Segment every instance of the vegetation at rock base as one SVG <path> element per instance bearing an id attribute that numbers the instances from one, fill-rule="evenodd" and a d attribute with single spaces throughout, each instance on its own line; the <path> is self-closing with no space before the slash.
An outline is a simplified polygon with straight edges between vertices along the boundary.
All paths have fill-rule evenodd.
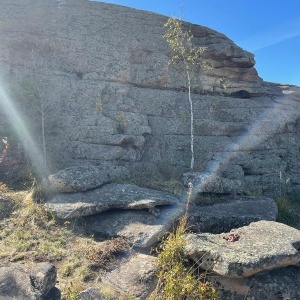
<path id="1" fill-rule="evenodd" d="M 191 184 L 188 194 L 188 197 L 186 207 L 186 212 L 180 221 L 176 229 L 167 236 L 162 242 L 158 249 L 159 255 L 158 253 L 159 270 L 157 274 L 158 278 L 158 283 L 156 289 L 152 295 L 150 300 L 214 300 L 219 299 L 219 295 L 216 289 L 209 282 L 205 280 L 205 274 L 198 273 L 199 269 L 193 265 L 190 266 L 183 250 L 185 242 L 184 235 L 187 230 L 187 213 L 192 186 Z"/>
<path id="2" fill-rule="evenodd" d="M 92 285 L 99 288 L 100 292 L 102 287 L 99 281 L 99 276 L 114 267 L 117 259 L 129 251 L 130 247 L 126 239 L 120 237 L 105 240 L 101 240 L 85 233 L 78 224 L 80 220 L 69 222 L 61 222 L 55 219 L 55 217 L 45 209 L 40 198 L 46 196 L 39 186 L 36 192 L 25 190 L 15 191 L 11 190 L 7 184 L 0 183 L 0 196 L 5 196 L 13 199 L 15 208 L 10 217 L 0 221 L 0 264 L 8 262 L 16 262 L 24 264 L 46 261 L 52 262 L 58 268 L 58 282 L 57 286 L 62 292 L 62 300 L 73 300 L 78 299 L 79 292 Z M 118 292 L 111 289 L 110 293 L 115 298 L 103 298 L 106 299 L 120 299 Z"/>

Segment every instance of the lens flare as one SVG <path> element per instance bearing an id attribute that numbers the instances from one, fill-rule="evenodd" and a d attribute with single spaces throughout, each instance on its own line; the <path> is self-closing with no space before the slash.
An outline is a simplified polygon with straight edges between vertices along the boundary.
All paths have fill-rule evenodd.
<path id="1" fill-rule="evenodd" d="M 26 150 L 30 160 L 35 168 L 39 175 L 45 174 L 45 167 L 44 163 L 43 156 L 40 151 L 34 138 L 30 132 L 24 119 L 21 112 L 18 109 L 13 100 L 5 90 L 3 87 L 3 84 L 0 83 L 0 108 L 2 113 L 3 111 L 18 138 L 21 142 Z"/>

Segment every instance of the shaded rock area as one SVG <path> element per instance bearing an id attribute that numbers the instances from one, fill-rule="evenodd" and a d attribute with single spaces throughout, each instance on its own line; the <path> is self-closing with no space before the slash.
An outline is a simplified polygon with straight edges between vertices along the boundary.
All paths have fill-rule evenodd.
<path id="1" fill-rule="evenodd" d="M 124 179 L 129 178 L 129 171 L 125 167 L 106 165 L 98 166 L 88 165 L 84 166 L 71 167 L 60 171 L 54 174 L 48 176 L 48 183 L 50 189 L 56 192 L 80 192 L 89 190 L 100 186 L 104 184 L 112 181 L 118 179 Z"/>
<path id="2" fill-rule="evenodd" d="M 38 263 L 29 268 L 25 268 L 23 265 L 15 264 L 7 264 L 3 266 L 0 266 L 0 299 L 11 300 L 43 300 L 47 299 L 58 300 L 60 299 L 60 292 L 55 288 L 56 280 L 56 269 L 51 263 Z"/>
<path id="3" fill-rule="evenodd" d="M 261 271 L 274 269 L 291 265 L 298 265 L 300 261 L 300 255 L 299 251 L 300 245 L 300 231 L 291 227 L 280 223 L 269 221 L 260 221 L 249 224 L 251 225 L 243 227 L 234 230 L 228 234 L 217 234 L 215 235 L 207 233 L 197 234 L 187 234 L 186 239 L 185 252 L 190 257 L 202 268 L 214 272 L 225 277 L 241 278 L 250 276 Z M 231 243 L 226 237 L 233 234 L 237 235 L 237 239 Z"/>
<path id="4" fill-rule="evenodd" d="M 87 289 L 79 293 L 79 298 L 82 300 L 102 300 L 104 299 L 99 292 L 98 289 L 90 287 L 90 288 Z"/>
<path id="5" fill-rule="evenodd" d="M 9 216 L 13 210 L 14 205 L 13 200 L 6 197 L 1 196 L 1 193 L 0 195 L 0 220 L 1 220 Z"/>
<path id="6" fill-rule="evenodd" d="M 219 195 L 230 194 L 234 195 L 236 194 L 240 194 L 243 192 L 242 183 L 240 180 L 234 180 L 218 176 L 218 175 L 210 173 L 201 173 L 194 172 L 190 173 L 183 173 L 183 182 L 185 186 L 192 185 L 192 193 L 190 199 L 193 202 L 197 200 L 202 194 L 215 194 Z"/>
<path id="7" fill-rule="evenodd" d="M 103 276 L 101 279 L 104 283 L 112 284 L 119 291 L 142 300 L 147 299 L 147 296 L 152 292 L 155 287 L 156 282 L 156 278 L 155 274 L 157 270 L 157 266 L 156 262 L 157 258 L 149 255 L 141 254 L 137 253 L 137 254 L 130 257 L 127 261 L 122 263 L 119 267 Z"/>
<path id="8" fill-rule="evenodd" d="M 173 205 L 178 204 L 178 198 L 166 192 L 158 191 L 139 187 L 133 184 L 115 184 L 111 183 L 103 186 L 99 188 L 82 193 L 62 194 L 56 196 L 45 203 L 46 207 L 56 214 L 57 217 L 63 219 L 68 219 L 91 215 L 111 209 L 152 209 L 156 206 L 165 205 Z"/>
<path id="9" fill-rule="evenodd" d="M 275 201 L 272 199 L 260 196 L 244 196 L 241 195 L 237 196 L 226 196 L 222 198 L 222 203 L 218 203 L 210 205 L 190 205 L 189 207 L 188 218 L 189 230 L 198 233 L 206 232 L 213 233 L 218 233 L 227 232 L 233 229 L 248 225 L 252 222 L 262 220 L 275 221 L 277 217 L 278 209 Z"/>
<path id="10" fill-rule="evenodd" d="M 247 278 L 235 279 L 216 276 L 218 277 L 208 277 L 209 280 L 218 286 L 222 300 L 288 300 L 296 300 L 300 299 L 300 288 L 299 284 L 300 280 L 300 267 L 290 266 L 291 267 L 281 268 L 267 272 L 263 272 Z"/>
<path id="11" fill-rule="evenodd" d="M 162 206 L 150 212 L 146 210 L 128 210 L 124 211 L 118 210 L 104 212 L 96 215 L 84 218 L 83 221 L 88 232 L 92 232 L 98 235 L 106 237 L 122 236 L 127 238 L 133 247 L 147 248 L 152 246 L 160 240 L 164 236 L 167 231 L 172 230 L 177 220 L 183 215 L 185 207 L 181 205 L 177 205 L 173 206 Z"/>

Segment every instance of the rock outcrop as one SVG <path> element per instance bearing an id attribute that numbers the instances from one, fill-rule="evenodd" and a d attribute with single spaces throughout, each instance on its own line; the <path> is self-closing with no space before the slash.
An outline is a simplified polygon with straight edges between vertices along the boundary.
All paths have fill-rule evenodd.
<path id="1" fill-rule="evenodd" d="M 96 189 L 85 192 L 76 193 L 60 194 L 49 200 L 45 203 L 46 207 L 52 211 L 58 218 L 65 219 L 69 219 L 97 214 L 97 213 L 111 209 L 147 209 L 151 210 L 155 208 L 155 206 L 166 205 L 174 205 L 178 204 L 178 198 L 166 192 L 158 191 L 139 187 L 133 184 L 117 184 L 111 183 Z"/>
<path id="2" fill-rule="evenodd" d="M 292 265 L 298 265 L 300 261 L 299 244 L 300 246 L 300 231 L 283 224 L 270 221 L 258 221 L 247 226 L 236 229 L 227 234 L 214 234 L 204 233 L 195 235 L 189 233 L 186 238 L 185 252 L 202 268 L 214 272 L 225 277 L 240 278 L 248 277 L 259 272 Z M 229 239 L 230 236 L 235 238 Z"/>
<path id="3" fill-rule="evenodd" d="M 89 232 L 105 237 L 123 236 L 128 240 L 133 247 L 142 248 L 148 248 L 157 244 L 160 240 L 168 231 L 173 229 L 174 225 L 179 218 L 183 215 L 185 207 L 181 205 L 172 205 L 174 206 L 157 207 L 154 212 L 145 210 L 125 210 L 109 211 L 85 218 L 84 221 L 86 228 Z"/>
<path id="4" fill-rule="evenodd" d="M 54 174 L 48 176 L 48 183 L 49 187 L 52 191 L 59 192 L 80 192 L 90 190 L 98 187 L 106 183 L 119 179 L 124 179 L 129 178 L 129 171 L 124 167 L 105 165 L 99 166 L 87 165 L 85 166 L 80 166 L 68 168 L 60 171 Z"/>
<path id="5" fill-rule="evenodd" d="M 22 265 L 12 263 L 0 266 L 0 299 L 12 300 L 16 299 L 29 300 L 43 300 L 45 299 L 60 300 L 60 292 L 55 288 L 56 280 L 56 269 L 51 263 L 39 263 L 34 265 L 29 268 L 26 268 Z"/>
<path id="6" fill-rule="evenodd" d="M 155 275 L 157 270 L 157 258 L 149 255 L 141 254 L 135 254 L 126 261 L 122 263 L 119 267 L 105 275 L 101 278 L 102 282 L 106 283 L 111 284 L 118 290 L 132 297 L 143 300 L 147 299 L 147 296 L 152 292 L 155 287 L 155 284 L 157 280 Z"/>
<path id="7" fill-rule="evenodd" d="M 181 72 L 168 65 L 170 50 L 163 38 L 164 31 L 163 24 L 168 20 L 165 16 L 115 5 L 83 0 L 55 1 L 49 0 L 1 0 L 0 24 L 0 63 L 1 85 L 4 89 L 24 77 L 42 92 L 42 101 L 46 106 L 46 146 L 51 163 L 62 163 L 66 166 L 88 161 L 98 162 L 113 161 L 121 165 L 128 165 L 133 174 L 151 174 L 164 163 L 187 171 L 190 163 L 189 110 L 187 96 L 184 90 L 185 82 Z M 192 88 L 195 123 L 195 170 L 211 172 L 226 178 L 243 181 L 245 191 L 274 193 L 278 190 L 279 172 L 285 173 L 293 190 L 300 189 L 299 174 L 299 109 L 300 103 L 298 87 L 264 82 L 257 74 L 253 55 L 237 46 L 223 34 L 203 26 L 184 23 L 185 27 L 193 32 L 195 46 L 207 47 L 203 55 L 213 68 L 199 70 Z M 0 135 L 9 136 L 10 125 L 1 108 L 0 125 Z"/>
<path id="8" fill-rule="evenodd" d="M 299 284 L 300 276 L 300 268 L 292 266 L 292 267 L 281 268 L 267 272 L 263 272 L 259 274 L 246 278 L 240 279 L 227 278 L 218 276 L 209 278 L 212 282 L 218 286 L 222 300 L 242 300 L 246 299 L 261 300 L 263 299 L 268 300 L 295 300 L 300 298 Z"/>
<path id="9" fill-rule="evenodd" d="M 240 196 L 235 197 L 227 196 L 217 200 L 223 202 L 219 203 L 214 203 L 206 206 L 204 202 L 202 205 L 190 205 L 188 213 L 188 228 L 195 233 L 202 233 L 207 232 L 217 234 L 217 233 L 228 232 L 233 229 L 249 225 L 250 223 L 262 220 L 272 221 L 276 221 L 278 212 L 276 202 L 272 199 L 260 196 Z M 210 202 L 215 200 L 214 196 L 210 196 Z"/>

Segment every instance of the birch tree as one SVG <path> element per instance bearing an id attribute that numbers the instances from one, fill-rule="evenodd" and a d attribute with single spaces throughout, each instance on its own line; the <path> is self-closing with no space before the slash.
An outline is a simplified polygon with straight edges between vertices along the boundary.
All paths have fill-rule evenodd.
<path id="1" fill-rule="evenodd" d="M 191 156 L 190 169 L 193 170 L 195 161 L 194 146 L 194 110 L 192 96 L 192 80 L 195 76 L 196 68 L 198 71 L 200 66 L 208 67 L 208 64 L 203 60 L 202 55 L 205 50 L 205 47 L 195 47 L 193 43 L 193 35 L 191 31 L 185 29 L 183 25 L 183 21 L 173 18 L 169 18 L 167 22 L 164 25 L 166 31 L 164 37 L 170 48 L 172 52 L 169 61 L 169 63 L 174 65 L 178 64 L 182 66 L 183 74 L 185 82 L 188 92 L 188 98 L 190 109 L 190 144 Z"/>

